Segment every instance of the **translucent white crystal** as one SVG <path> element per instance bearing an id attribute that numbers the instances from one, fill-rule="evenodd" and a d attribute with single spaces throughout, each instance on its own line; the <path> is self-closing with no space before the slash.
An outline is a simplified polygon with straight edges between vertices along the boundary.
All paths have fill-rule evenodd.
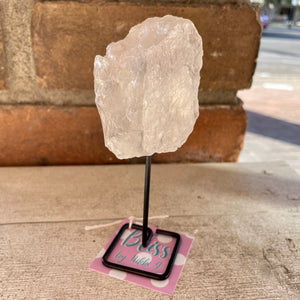
<path id="1" fill-rule="evenodd" d="M 192 131 L 199 113 L 198 100 L 198 89 L 200 82 L 200 70 L 202 66 L 202 40 L 194 25 L 190 20 L 168 15 L 161 18 L 150 18 L 131 28 L 128 35 L 122 40 L 108 45 L 104 57 L 97 55 L 95 59 L 94 68 L 96 103 L 101 117 L 104 134 L 105 144 L 119 159 L 151 155 L 155 153 L 170 152 L 177 150 L 186 140 Z"/>

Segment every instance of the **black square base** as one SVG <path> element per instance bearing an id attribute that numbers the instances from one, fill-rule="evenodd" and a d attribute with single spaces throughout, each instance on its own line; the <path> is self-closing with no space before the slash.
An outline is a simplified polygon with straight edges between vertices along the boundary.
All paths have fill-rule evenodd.
<path id="1" fill-rule="evenodd" d="M 102 263 L 107 267 L 127 272 L 146 277 L 158 280 L 165 280 L 170 276 L 173 265 L 180 245 L 181 239 L 179 234 L 177 233 L 159 229 L 156 229 L 156 234 L 160 234 L 162 235 L 169 236 L 176 239 L 176 241 L 168 263 L 164 273 L 156 273 L 143 270 L 116 263 L 109 261 L 110 256 L 113 251 L 115 247 L 118 243 L 125 230 L 129 228 L 129 224 L 127 223 L 122 226 L 120 230 L 112 242 L 102 258 Z M 149 227 L 147 230 L 147 240 L 148 244 L 151 241 L 153 234 L 152 230 Z M 132 224 L 132 228 L 142 231 L 143 227 L 136 224 Z"/>

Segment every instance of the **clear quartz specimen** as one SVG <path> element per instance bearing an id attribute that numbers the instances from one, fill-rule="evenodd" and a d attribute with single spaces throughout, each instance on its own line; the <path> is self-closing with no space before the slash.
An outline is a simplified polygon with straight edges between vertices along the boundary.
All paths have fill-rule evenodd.
<path id="1" fill-rule="evenodd" d="M 171 152 L 176 150 L 183 145 L 192 131 L 199 113 L 198 100 L 198 90 L 200 82 L 200 70 L 202 66 L 202 40 L 193 23 L 187 19 L 168 15 L 161 18 L 156 17 L 147 19 L 143 22 L 131 28 L 128 35 L 122 40 L 109 44 L 104 57 L 97 55 L 95 59 L 94 70 L 96 102 L 101 118 L 105 141 L 105 145 L 120 159 L 152 155 L 153 153 Z"/>

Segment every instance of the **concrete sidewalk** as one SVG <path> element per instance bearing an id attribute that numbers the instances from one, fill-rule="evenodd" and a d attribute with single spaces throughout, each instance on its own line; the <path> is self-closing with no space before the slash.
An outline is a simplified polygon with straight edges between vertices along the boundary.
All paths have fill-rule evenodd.
<path id="1" fill-rule="evenodd" d="M 238 95 L 244 103 L 244 107 L 247 112 L 248 118 L 248 129 L 245 140 L 244 147 L 239 159 L 240 162 L 286 161 L 300 174 L 300 60 L 300 28 L 293 27 L 292 29 L 288 29 L 285 24 L 271 24 L 267 29 L 263 31 L 260 48 L 257 67 L 253 80 L 252 88 L 249 90 L 240 91 Z"/>
<path id="2" fill-rule="evenodd" d="M 248 127 L 243 150 L 240 155 L 239 162 L 256 162 L 279 161 L 285 161 L 295 170 L 300 174 L 300 91 L 286 91 L 270 90 L 254 87 L 252 90 L 238 92 L 238 96 L 244 101 L 244 107 L 247 112 L 248 118 Z"/>
<path id="3" fill-rule="evenodd" d="M 83 230 L 86 225 L 106 224 L 132 215 L 140 216 L 142 212 L 143 179 L 144 165 L 39 167 L 0 168 L 0 205 L 1 215 L 0 230 L 1 242 L 0 253 L 1 261 L 0 276 L 1 288 L 0 299 L 111 299 L 115 300 L 138 299 L 182 300 L 187 299 L 211 300 L 220 299 L 269 299 L 278 300 L 300 298 L 300 253 L 299 249 L 300 235 L 300 195 L 299 191 L 300 177 L 284 163 L 160 164 L 153 165 L 151 183 L 150 215 L 169 215 L 166 219 L 151 220 L 150 225 L 177 232 L 182 232 L 195 237 L 193 245 L 177 287 L 172 297 L 89 270 L 88 267 L 119 225 L 88 231 Z M 123 278 L 128 276 L 122 272 Z"/>

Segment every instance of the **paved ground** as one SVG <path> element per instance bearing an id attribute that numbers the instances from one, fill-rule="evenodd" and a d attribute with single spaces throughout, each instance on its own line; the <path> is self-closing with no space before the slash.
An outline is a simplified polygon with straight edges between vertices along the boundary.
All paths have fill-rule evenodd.
<path id="1" fill-rule="evenodd" d="M 267 89 L 274 89 L 291 91 L 295 90 L 300 91 L 300 86 L 299 82 L 300 76 L 300 27 L 293 27 L 292 29 L 288 29 L 285 25 L 275 24 L 264 30 L 261 42 L 259 58 L 253 85 L 255 87 L 263 87 Z"/>
<path id="2" fill-rule="evenodd" d="M 152 169 L 150 207 L 150 216 L 170 215 L 165 219 L 149 220 L 151 225 L 177 232 L 181 232 L 196 237 L 175 291 L 172 297 L 118 279 L 127 277 L 125 272 L 113 272 L 108 276 L 91 271 L 88 267 L 98 253 L 99 261 L 101 256 L 99 252 L 117 229 L 118 225 L 87 231 L 83 230 L 87 225 L 106 224 L 132 215 L 140 216 L 142 212 L 143 183 L 144 165 L 34 167 L 0 168 L 0 236 L 0 300 L 73 299 L 92 300 L 104 299 L 123 300 L 132 299 L 171 300 L 260 299 L 289 300 L 300 299 L 300 178 L 284 163 L 263 163 L 195 164 L 155 164 Z M 166 279 L 159 286 L 169 285 Z M 174 268 L 181 264 L 176 261 Z"/>
<path id="3" fill-rule="evenodd" d="M 248 131 L 246 136 L 244 148 L 239 160 L 241 162 L 277 161 L 282 160 L 287 161 L 300 175 L 300 28 L 296 28 L 288 29 L 282 25 L 275 24 L 265 30 L 262 37 L 259 57 L 256 71 L 251 89 L 239 92 L 238 96 L 244 101 L 248 116 Z"/>

